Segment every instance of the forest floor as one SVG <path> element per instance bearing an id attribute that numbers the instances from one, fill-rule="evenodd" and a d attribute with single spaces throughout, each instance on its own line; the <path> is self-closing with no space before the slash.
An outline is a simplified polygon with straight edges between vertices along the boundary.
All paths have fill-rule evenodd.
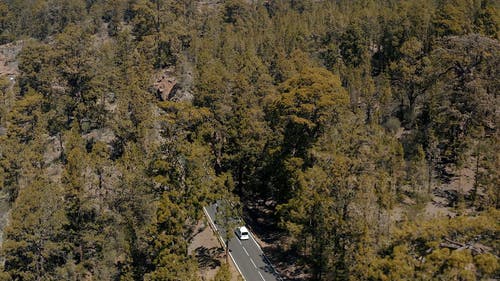
<path id="1" fill-rule="evenodd" d="M 195 235 L 190 242 L 188 249 L 189 254 L 195 256 L 198 262 L 200 271 L 199 273 L 202 280 L 212 280 L 217 273 L 222 263 L 225 263 L 224 251 L 215 234 L 205 221 L 199 221 L 194 230 Z M 239 273 L 233 263 L 230 260 L 231 280 L 235 281 L 241 280 Z"/>
<path id="2" fill-rule="evenodd" d="M 456 175 L 451 178 L 449 182 L 438 185 L 433 188 L 431 196 L 424 209 L 425 216 L 429 218 L 441 217 L 444 216 L 453 217 L 458 214 L 456 207 L 459 195 L 465 196 L 469 196 L 474 186 L 474 178 L 475 174 L 473 170 L 469 168 L 462 168 Z M 465 209 L 460 211 L 464 214 L 468 214 L 474 210 L 464 205 Z"/>
<path id="3" fill-rule="evenodd" d="M 430 193 L 426 193 L 422 190 L 425 195 L 420 198 L 420 203 L 418 198 L 413 197 L 408 194 L 403 196 L 398 204 L 391 210 L 391 220 L 395 223 L 418 217 L 426 219 L 430 219 L 446 217 L 451 218 L 460 215 L 468 215 L 474 213 L 474 207 L 464 204 L 459 203 L 461 196 L 466 198 L 470 196 L 474 185 L 474 181 L 475 173 L 471 168 L 467 167 L 461 170 L 450 177 L 445 183 L 433 184 Z M 411 194 L 411 191 L 406 192 Z"/>

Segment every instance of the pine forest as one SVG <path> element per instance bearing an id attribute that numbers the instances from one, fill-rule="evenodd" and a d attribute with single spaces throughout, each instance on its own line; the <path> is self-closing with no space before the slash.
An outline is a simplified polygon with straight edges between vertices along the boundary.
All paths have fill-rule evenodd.
<path id="1" fill-rule="evenodd" d="M 25 281 L 67 280 L 72 281 L 313 280 L 336 281 L 442 280 L 447 281 L 500 280 L 500 86 L 500 2 L 493 0 L 0 0 L 0 280 Z M 255 242 L 263 252 L 258 255 L 267 265 L 258 269 L 249 247 L 244 249 L 257 270 L 247 274 L 232 243 L 247 246 Z M 217 213 L 210 219 L 210 207 Z"/>

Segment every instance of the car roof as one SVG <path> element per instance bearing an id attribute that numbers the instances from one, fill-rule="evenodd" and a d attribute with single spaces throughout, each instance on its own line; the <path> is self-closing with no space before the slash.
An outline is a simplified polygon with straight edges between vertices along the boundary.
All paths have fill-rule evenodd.
<path id="1" fill-rule="evenodd" d="M 241 232 L 248 232 L 248 229 L 244 226 L 242 226 L 239 228 Z"/>

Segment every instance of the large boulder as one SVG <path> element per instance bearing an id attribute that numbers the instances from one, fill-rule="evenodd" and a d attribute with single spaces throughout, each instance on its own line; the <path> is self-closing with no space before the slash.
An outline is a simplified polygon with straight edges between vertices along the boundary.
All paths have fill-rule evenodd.
<path id="1" fill-rule="evenodd" d="M 179 82 L 172 69 L 164 69 L 161 73 L 157 75 L 153 86 L 157 93 L 157 97 L 162 101 L 190 101 L 194 98 L 193 94 L 189 91 L 187 86 L 191 84 L 192 77 L 191 73 L 186 73 L 181 79 L 183 83 Z"/>
<path id="2" fill-rule="evenodd" d="M 171 93 L 177 84 L 177 80 L 174 74 L 172 69 L 168 69 L 164 70 L 157 76 L 153 85 L 157 92 L 158 98 L 159 98 L 163 101 L 165 101 L 169 100 L 169 97 Z"/>

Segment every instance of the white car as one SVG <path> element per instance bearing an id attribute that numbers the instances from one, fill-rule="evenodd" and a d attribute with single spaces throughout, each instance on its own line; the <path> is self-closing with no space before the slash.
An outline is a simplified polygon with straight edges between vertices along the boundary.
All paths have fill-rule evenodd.
<path id="1" fill-rule="evenodd" d="M 241 226 L 236 229 L 236 233 L 239 239 L 241 240 L 245 240 L 249 239 L 249 233 L 248 229 L 244 226 Z"/>

